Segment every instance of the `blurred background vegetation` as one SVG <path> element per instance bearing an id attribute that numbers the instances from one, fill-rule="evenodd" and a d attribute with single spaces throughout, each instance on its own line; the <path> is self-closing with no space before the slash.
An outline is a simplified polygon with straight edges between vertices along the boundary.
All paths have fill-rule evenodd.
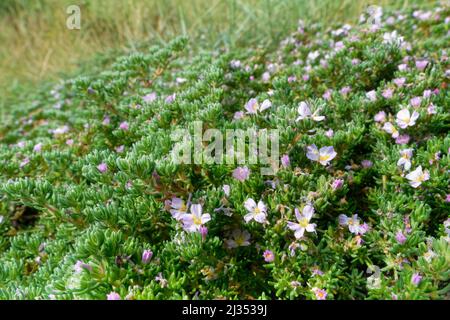
<path id="1" fill-rule="evenodd" d="M 365 0 L 0 0 L 0 107 L 26 90 L 46 81 L 51 81 L 81 70 L 80 66 L 86 66 L 87 61 L 96 61 L 95 57 L 102 57 L 106 59 L 114 53 L 134 50 L 143 44 L 165 42 L 177 35 L 186 34 L 191 37 L 191 45 L 200 50 L 209 50 L 219 48 L 232 48 L 238 46 L 250 46 L 257 43 L 270 45 L 276 43 L 296 28 L 298 20 L 349 23 L 356 22 L 365 7 L 372 4 L 398 8 L 416 5 L 420 7 L 432 7 L 435 1 L 419 0 L 402 1 L 388 0 L 373 1 Z M 66 8 L 73 4 L 81 6 L 81 30 L 70 30 L 66 28 Z"/>

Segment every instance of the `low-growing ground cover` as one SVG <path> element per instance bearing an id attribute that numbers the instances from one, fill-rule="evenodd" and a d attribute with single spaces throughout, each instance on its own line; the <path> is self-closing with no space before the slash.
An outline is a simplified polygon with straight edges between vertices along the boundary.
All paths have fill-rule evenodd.
<path id="1" fill-rule="evenodd" d="M 102 73 L 65 80 L 51 89 L 40 92 L 22 104 L 11 106 L 11 119 L 0 128 L 0 297 L 24 299 L 367 299 L 445 299 L 448 295 L 449 259 L 449 154 L 450 150 L 448 81 L 450 76 L 448 54 L 450 9 L 442 6 L 429 11 L 383 12 L 373 6 L 357 25 L 333 26 L 303 23 L 274 50 L 259 47 L 222 52 L 190 54 L 187 38 L 177 38 L 165 47 L 153 47 L 147 51 L 121 57 Z M 278 130 L 280 165 L 274 176 L 260 174 L 264 163 L 208 163 L 206 158 L 192 164 L 179 163 L 170 155 L 175 145 L 172 133 L 185 129 L 184 146 L 193 147 L 193 158 L 209 148 L 207 141 L 199 148 L 191 138 L 199 121 L 203 130 L 216 129 L 223 133 L 231 129 Z M 276 169 L 278 161 L 268 163 Z"/>

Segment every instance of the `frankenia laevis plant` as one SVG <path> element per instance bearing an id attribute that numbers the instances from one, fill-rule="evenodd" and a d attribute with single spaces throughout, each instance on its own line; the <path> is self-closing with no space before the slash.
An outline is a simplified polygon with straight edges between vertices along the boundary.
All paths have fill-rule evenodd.
<path id="1" fill-rule="evenodd" d="M 24 96 L 23 102 L 10 106 L 11 117 L 0 124 L 0 299 L 315 299 L 444 299 L 448 298 L 450 222 L 450 176 L 449 94 L 450 64 L 448 45 L 450 8 L 436 6 L 430 10 L 385 11 L 371 6 L 356 25 L 329 25 L 300 23 L 277 47 L 263 52 L 249 48 L 197 54 L 184 38 L 176 38 L 163 47 L 153 47 L 118 58 L 101 72 L 86 73 Z M 222 161 L 226 154 L 212 152 L 213 163 L 204 157 L 214 140 L 226 145 L 225 133 L 252 130 L 238 151 L 239 143 L 228 156 L 246 152 L 260 161 Z M 264 152 L 251 152 L 251 143 L 269 132 L 277 135 L 278 158 L 264 157 Z M 187 159 L 200 159 L 194 164 L 176 162 L 172 155 L 176 138 Z M 194 134 L 198 121 L 203 132 L 199 144 Z M 276 168 L 271 175 L 262 174 L 261 168 Z"/>

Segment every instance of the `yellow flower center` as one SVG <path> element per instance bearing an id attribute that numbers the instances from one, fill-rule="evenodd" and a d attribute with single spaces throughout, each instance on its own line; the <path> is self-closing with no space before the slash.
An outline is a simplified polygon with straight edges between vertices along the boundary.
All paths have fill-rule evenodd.
<path id="1" fill-rule="evenodd" d="M 320 161 L 327 161 L 330 157 L 330 155 L 320 155 L 319 160 Z"/>
<path id="2" fill-rule="evenodd" d="M 242 246 L 245 240 L 244 240 L 243 236 L 239 236 L 235 238 L 235 241 L 238 246 Z"/>
<path id="3" fill-rule="evenodd" d="M 202 224 L 201 219 L 201 218 L 195 215 L 193 215 L 193 223 L 196 225 L 200 225 Z"/>
<path id="4" fill-rule="evenodd" d="M 254 214 L 259 214 L 261 211 L 257 206 L 254 210 Z"/>
<path id="5" fill-rule="evenodd" d="M 302 218 L 299 220 L 299 224 L 302 228 L 306 228 L 308 226 L 309 222 L 307 218 Z"/>

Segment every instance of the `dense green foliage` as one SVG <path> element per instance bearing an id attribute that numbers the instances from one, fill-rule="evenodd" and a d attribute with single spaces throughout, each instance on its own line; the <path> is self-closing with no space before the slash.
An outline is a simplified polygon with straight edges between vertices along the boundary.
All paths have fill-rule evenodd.
<path id="1" fill-rule="evenodd" d="M 123 299 L 273 299 L 443 299 L 448 295 L 449 265 L 449 198 L 450 124 L 448 82 L 450 75 L 446 47 L 449 40 L 449 8 L 437 8 L 431 12 L 372 13 L 372 17 L 355 26 L 302 25 L 273 51 L 259 48 L 190 56 L 186 38 L 177 38 L 167 46 L 120 58 L 103 73 L 66 80 L 52 89 L 37 93 L 23 104 L 11 106 L 10 119 L 0 126 L 0 299 L 104 299 L 116 293 Z M 290 157 L 274 177 L 260 175 L 260 165 L 249 165 L 249 178 L 238 180 L 232 172 L 240 165 L 216 164 L 191 165 L 174 163 L 169 156 L 172 147 L 171 134 L 175 129 L 190 129 L 194 120 L 203 120 L 204 129 L 259 128 L 280 130 L 280 154 Z M 170 213 L 175 197 L 200 205 L 211 217 L 207 233 L 188 232 Z M 312 206 L 315 231 L 296 238 L 288 222 L 296 221 L 295 208 L 304 213 L 307 206 Z M 267 223 L 245 222 L 247 199 L 261 200 L 267 208 Z M 337 155 L 324 165 L 310 160 L 307 149 L 312 145 L 333 147 Z M 272 107 L 256 114 L 239 114 L 250 99 L 271 100 Z M 326 118 L 321 122 L 309 117 L 297 121 L 297 107 L 303 101 Z M 412 165 L 397 164 L 404 149 L 412 149 L 412 156 L 402 157 Z M 407 124 L 398 120 L 400 110 L 412 112 Z M 248 241 L 233 241 L 238 231 L 249 235 Z M 420 166 L 424 170 L 419 180 L 409 177 Z M 351 221 L 342 217 L 356 214 L 359 218 Z M 400 134 L 395 134 L 386 123 L 392 124 Z"/>

